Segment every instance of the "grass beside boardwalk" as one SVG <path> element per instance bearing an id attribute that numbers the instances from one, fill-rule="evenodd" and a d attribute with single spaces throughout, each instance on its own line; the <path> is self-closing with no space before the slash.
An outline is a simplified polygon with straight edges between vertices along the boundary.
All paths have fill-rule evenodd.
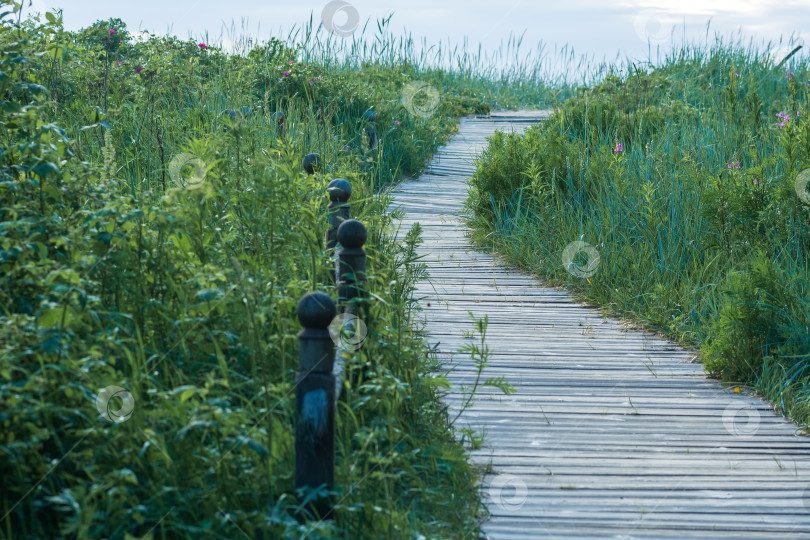
<path id="1" fill-rule="evenodd" d="M 682 47 L 654 69 L 628 65 L 623 76 L 610 75 L 597 85 L 577 90 L 544 124 L 527 130 L 525 136 L 497 134 L 479 161 L 468 203 L 478 243 L 492 247 L 511 261 L 555 283 L 568 286 L 589 300 L 641 321 L 685 343 L 701 347 L 708 373 L 730 382 L 755 386 L 780 410 L 806 426 L 810 423 L 810 260 L 810 187 L 796 178 L 810 166 L 810 73 L 807 56 L 797 55 L 780 67 L 765 50 L 719 41 L 711 47 Z M 596 269 L 589 267 L 588 251 L 600 257 Z M 577 255 L 563 264 L 563 251 Z"/>
<path id="2" fill-rule="evenodd" d="M 10 11 L 0 25 L 0 402 L 0 536 L 7 538 L 226 538 L 335 537 L 346 538 L 475 537 L 480 509 L 474 474 L 437 398 L 446 381 L 431 375 L 434 359 L 414 328 L 413 284 L 422 272 L 414 253 L 419 231 L 396 243 L 388 199 L 378 188 L 419 172 L 436 147 L 454 131 L 457 117 L 505 105 L 525 106 L 547 94 L 543 87 L 510 95 L 507 86 L 466 71 L 431 70 L 404 55 L 355 65 L 356 57 L 317 62 L 323 42 L 271 41 L 231 55 L 207 44 L 160 37 L 135 40 L 120 20 L 102 21 L 77 33 L 63 31 L 58 14 L 18 24 L 18 7 L 2 1 L 0 11 Z M 365 372 L 363 386 L 345 388 L 337 410 L 337 465 L 334 521 L 300 523 L 292 517 L 307 495 L 293 493 L 294 378 L 297 360 L 296 302 L 312 289 L 330 292 L 328 255 L 324 248 L 326 185 L 335 176 L 353 183 L 352 211 L 369 229 L 369 336 L 349 365 Z M 108 423 L 95 408 L 97 392 L 107 386 L 121 386 L 134 396 L 134 409 L 126 422 Z M 403 88 L 419 79 L 437 87 L 441 100 L 432 118 L 411 115 L 401 104 Z M 321 154 L 325 168 L 313 176 L 303 175 L 301 161 L 308 151 Z M 363 114 L 375 111 L 379 146 L 370 148 Z"/>

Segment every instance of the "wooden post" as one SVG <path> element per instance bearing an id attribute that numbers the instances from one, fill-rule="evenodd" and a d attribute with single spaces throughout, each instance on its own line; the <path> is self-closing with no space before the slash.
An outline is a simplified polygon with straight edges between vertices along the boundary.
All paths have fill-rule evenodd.
<path id="1" fill-rule="evenodd" d="M 308 175 L 313 175 L 316 171 L 320 171 L 322 165 L 322 161 L 320 155 L 316 153 L 310 153 L 305 156 L 303 160 L 303 167 L 305 171 Z"/>
<path id="2" fill-rule="evenodd" d="M 331 490 L 334 484 L 334 464 L 335 378 L 333 372 L 335 353 L 335 345 L 329 333 L 328 328 L 336 313 L 335 303 L 326 293 L 314 292 L 303 296 L 298 305 L 298 318 L 304 329 L 298 334 L 299 344 L 299 368 L 295 382 L 297 411 L 295 437 L 295 488 L 314 488 L 324 485 Z M 313 501 L 307 508 L 317 520 L 325 518 L 331 512 L 331 501 L 327 498 L 320 498 Z"/>
<path id="3" fill-rule="evenodd" d="M 329 227 L 326 238 L 326 245 L 327 249 L 332 249 L 336 247 L 338 227 L 350 217 L 350 204 L 347 202 L 351 196 L 352 191 L 350 183 L 343 179 L 338 178 L 333 180 L 328 184 L 327 191 L 331 202 L 328 204 L 328 211 Z"/>
<path id="4" fill-rule="evenodd" d="M 366 135 L 368 136 L 370 148 L 375 148 L 377 144 L 376 119 L 376 114 L 372 111 L 366 111 L 363 116 L 364 121 L 368 124 L 365 128 Z"/>
<path id="5" fill-rule="evenodd" d="M 284 132 L 285 114 L 280 111 L 271 114 L 271 119 L 275 121 L 277 126 L 278 133 L 283 136 Z"/>
<path id="6" fill-rule="evenodd" d="M 362 296 L 362 287 L 365 281 L 366 261 L 366 253 L 363 247 L 367 238 L 367 229 L 360 221 L 350 219 L 343 222 L 339 227 L 337 233 L 337 240 L 341 247 L 338 256 L 338 291 L 341 310 L 345 311 L 351 301 Z"/>

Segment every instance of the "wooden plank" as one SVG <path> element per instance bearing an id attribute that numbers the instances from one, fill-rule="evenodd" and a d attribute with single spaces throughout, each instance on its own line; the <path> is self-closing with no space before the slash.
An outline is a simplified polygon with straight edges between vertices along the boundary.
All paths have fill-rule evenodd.
<path id="1" fill-rule="evenodd" d="M 492 349 L 491 362 L 482 377 L 505 377 L 517 391 L 507 397 L 494 388 L 483 387 L 455 422 L 485 436 L 483 446 L 470 452 L 470 461 L 488 472 L 481 479 L 482 493 L 491 517 L 481 526 L 489 538 L 659 538 L 810 539 L 810 440 L 758 398 L 733 391 L 706 378 L 694 352 L 682 348 L 648 330 L 632 329 L 573 299 L 566 291 L 544 286 L 533 277 L 500 263 L 497 255 L 476 250 L 470 244 L 462 213 L 475 160 L 495 130 L 520 131 L 548 116 L 544 111 L 519 111 L 462 119 L 458 135 L 437 153 L 424 176 L 392 188 L 393 207 L 404 212 L 400 235 L 419 222 L 425 240 L 418 250 L 431 278 L 416 287 L 423 328 L 415 329 L 428 335 L 452 387 L 443 397 L 451 419 L 457 415 L 478 375 L 468 355 L 457 351 L 475 340 L 471 316 L 488 316 L 487 346 Z"/>

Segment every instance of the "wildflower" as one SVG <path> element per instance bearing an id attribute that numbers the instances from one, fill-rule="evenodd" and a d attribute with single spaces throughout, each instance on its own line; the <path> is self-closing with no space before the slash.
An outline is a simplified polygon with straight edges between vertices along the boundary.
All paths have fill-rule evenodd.
<path id="1" fill-rule="evenodd" d="M 120 66 L 122 62 L 120 60 L 119 62 L 118 60 L 117 65 Z"/>
<path id="2" fill-rule="evenodd" d="M 116 33 L 117 32 L 113 29 L 110 29 L 109 32 L 110 35 L 112 35 Z"/>
<path id="3" fill-rule="evenodd" d="M 345 153 L 350 151 L 350 148 L 347 144 L 344 148 Z"/>
<path id="4" fill-rule="evenodd" d="M 284 71 L 283 74 L 284 77 L 289 76 L 290 72 L 288 71 Z"/>
<path id="5" fill-rule="evenodd" d="M 198 46 L 203 49 L 206 49 L 208 47 L 207 44 L 203 43 L 199 43 Z"/>
<path id="6" fill-rule="evenodd" d="M 735 72 L 735 77 L 739 77 L 739 73 Z"/>
<path id="7" fill-rule="evenodd" d="M 728 163 L 728 168 L 730 169 L 734 168 L 738 169 L 740 168 L 740 164 L 739 161 L 734 161 L 736 162 Z"/>
<path id="8" fill-rule="evenodd" d="M 623 151 L 623 146 L 621 143 L 617 143 L 617 145 L 615 149 L 613 151 L 614 154 L 618 154 L 618 153 Z"/>
<path id="9" fill-rule="evenodd" d="M 135 70 L 136 73 L 140 73 L 143 69 L 143 67 L 138 66 Z"/>
<path id="10" fill-rule="evenodd" d="M 755 177 L 753 180 L 753 184 L 756 185 L 758 184 L 758 181 Z"/>
<path id="11" fill-rule="evenodd" d="M 291 65 L 295 64 L 294 63 L 294 60 L 290 60 L 289 63 Z"/>
<path id="12" fill-rule="evenodd" d="M 397 126 L 401 123 L 397 120 L 395 120 L 394 123 L 395 126 Z"/>

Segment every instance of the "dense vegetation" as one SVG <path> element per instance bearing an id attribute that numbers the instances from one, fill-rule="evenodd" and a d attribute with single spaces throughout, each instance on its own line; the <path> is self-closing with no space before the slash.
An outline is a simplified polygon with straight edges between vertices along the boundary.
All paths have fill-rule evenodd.
<path id="1" fill-rule="evenodd" d="M 341 60 L 318 53 L 331 50 L 308 33 L 304 44 L 274 39 L 232 55 L 208 44 L 154 36 L 134 38 L 120 20 L 99 22 L 79 32 L 64 31 L 59 13 L 25 21 L 18 3 L 0 2 L 0 303 L 0 475 L 0 536 L 8 538 L 190 538 L 365 537 L 475 537 L 480 510 L 475 479 L 437 397 L 446 381 L 431 373 L 435 360 L 414 328 L 412 285 L 422 270 L 413 256 L 419 230 L 395 243 L 388 196 L 378 188 L 419 172 L 433 151 L 454 129 L 456 117 L 500 106 L 524 106 L 546 94 L 538 85 L 509 94 L 508 76 L 492 82 L 468 69 L 432 70 L 405 54 L 359 63 L 351 51 Z M 353 184 L 352 213 L 369 228 L 369 336 L 348 367 L 365 371 L 360 388 L 346 387 L 338 404 L 336 490 L 334 520 L 298 522 L 293 516 L 309 494 L 293 492 L 294 373 L 297 363 L 296 301 L 307 291 L 322 290 L 332 294 L 329 258 L 324 246 L 326 185 L 334 177 L 346 178 Z M 100 389 L 113 385 L 126 388 L 134 397 L 134 410 L 126 422 L 112 423 L 99 416 L 94 402 Z M 409 114 L 400 100 L 404 85 L 419 79 L 440 89 L 439 107 L 430 119 Z M 318 151 L 325 165 L 310 177 L 301 171 L 302 156 Z M 377 146 L 371 147 L 363 117 L 368 110 L 376 113 Z"/>
<path id="2" fill-rule="evenodd" d="M 702 349 L 707 372 L 726 381 L 755 386 L 781 410 L 806 425 L 810 422 L 810 261 L 810 177 L 799 174 L 810 166 L 810 66 L 807 56 L 796 55 L 781 65 L 760 48 L 719 41 L 713 46 L 687 46 L 675 51 L 658 67 L 628 66 L 623 75 L 611 74 L 598 84 L 578 89 L 544 124 L 528 130 L 525 136 L 496 134 L 478 164 L 468 203 L 479 243 L 493 247 L 513 262 L 554 282 L 567 284 L 584 297 Z M 571 244 L 576 257 L 563 263 L 564 249 Z M 598 267 L 589 266 L 589 253 L 599 253 Z"/>

